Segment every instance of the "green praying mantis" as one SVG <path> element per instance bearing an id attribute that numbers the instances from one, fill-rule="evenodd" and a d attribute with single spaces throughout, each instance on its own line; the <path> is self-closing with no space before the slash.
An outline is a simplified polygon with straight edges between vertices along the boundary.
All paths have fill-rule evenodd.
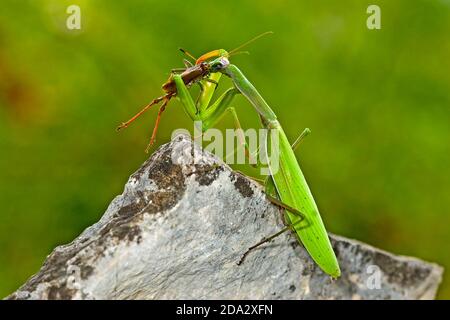
<path id="1" fill-rule="evenodd" d="M 193 121 L 200 121 L 203 132 L 212 127 L 222 118 L 228 110 L 234 118 L 235 127 L 240 129 L 241 125 L 235 110 L 231 105 L 234 97 L 239 94 L 243 95 L 255 109 L 259 116 L 263 127 L 273 133 L 267 135 L 264 153 L 268 155 L 268 149 L 276 146 L 277 154 L 277 167 L 273 162 L 272 157 L 267 157 L 266 162 L 269 168 L 270 174 L 265 182 L 265 192 L 271 201 L 285 209 L 286 228 L 275 234 L 264 239 L 248 249 L 237 264 L 241 264 L 250 251 L 264 243 L 269 241 L 287 230 L 293 230 L 312 258 L 324 272 L 335 278 L 340 277 L 340 268 L 316 204 L 295 155 L 294 150 L 303 137 L 309 133 L 308 128 L 304 131 L 292 146 L 274 112 L 253 85 L 245 76 L 238 67 L 230 63 L 229 58 L 245 45 L 268 33 L 264 33 L 234 50 L 228 52 L 223 49 L 215 50 L 207 53 L 196 59 L 186 51 L 181 50 L 195 61 L 195 65 L 186 61 L 186 69 L 174 71 L 163 87 L 166 94 L 154 100 L 135 116 L 121 125 L 119 129 L 127 126 L 151 106 L 163 100 L 149 146 L 153 143 L 161 115 L 170 99 L 175 96 L 181 101 L 186 112 Z M 211 104 L 211 100 L 222 75 L 229 77 L 233 85 Z M 197 82 L 201 88 L 198 99 L 194 102 L 188 87 Z M 243 144 L 247 151 L 246 154 L 250 156 L 244 139 Z"/>

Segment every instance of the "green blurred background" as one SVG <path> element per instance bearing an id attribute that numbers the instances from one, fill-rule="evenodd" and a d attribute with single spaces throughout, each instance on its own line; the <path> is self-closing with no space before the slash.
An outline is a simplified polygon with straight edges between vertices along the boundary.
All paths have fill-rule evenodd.
<path id="1" fill-rule="evenodd" d="M 69 242 L 88 226 L 98 220 L 114 196 L 121 193 L 127 178 L 148 157 L 143 151 L 149 139 L 156 114 L 154 109 L 128 129 L 117 135 L 114 128 L 161 92 L 160 87 L 173 67 L 182 67 L 182 56 L 177 49 L 182 46 L 197 55 L 216 48 L 231 49 L 257 34 L 269 30 L 276 33 L 249 46 L 251 54 L 232 57 L 273 107 L 292 140 L 307 126 L 313 130 L 298 154 L 329 231 L 361 240 L 397 254 L 412 255 L 450 267 L 449 165 L 450 47 L 450 0 L 344 1 L 174 1 L 38 0 L 32 1 L 2 0 L 0 7 L 0 297 L 7 296 L 37 270 L 55 246 Z M 174 99 L 165 112 L 156 144 L 167 143 L 174 128 L 193 128 L 179 102 Z M 259 126 L 254 110 L 240 96 L 235 103 L 244 128 Z M 82 14 L 82 30 L 73 32 L 66 28 L 66 7 L 78 3 Z M 382 9 L 382 30 L 366 29 L 366 7 L 377 3 Z M 450 277 L 446 277 L 439 293 L 439 298 L 450 298 Z M 219 128 L 232 127 L 232 119 L 226 118 Z M 230 84 L 220 85 L 222 92 Z"/>

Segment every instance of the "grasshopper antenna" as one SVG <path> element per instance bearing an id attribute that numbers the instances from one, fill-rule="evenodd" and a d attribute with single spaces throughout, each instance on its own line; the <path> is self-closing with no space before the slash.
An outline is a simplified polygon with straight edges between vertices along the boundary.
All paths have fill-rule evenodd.
<path id="1" fill-rule="evenodd" d="M 190 53 L 184 49 L 183 48 L 179 48 L 180 51 L 187 56 L 195 61 L 198 59 L 196 58 Z"/>
<path id="2" fill-rule="evenodd" d="M 234 49 L 229 52 L 229 54 L 230 56 L 237 53 L 237 52 L 241 52 L 239 51 L 246 46 L 262 37 L 274 33 L 271 31 L 267 31 L 251 39 Z"/>

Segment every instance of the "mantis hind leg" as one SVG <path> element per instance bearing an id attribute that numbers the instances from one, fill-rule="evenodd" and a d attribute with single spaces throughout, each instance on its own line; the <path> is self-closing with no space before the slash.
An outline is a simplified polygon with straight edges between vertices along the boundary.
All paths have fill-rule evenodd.
<path id="1" fill-rule="evenodd" d="M 286 231 L 291 230 L 295 232 L 298 228 L 295 227 L 300 224 L 303 220 L 303 218 L 291 224 L 288 224 L 282 229 L 274 234 L 271 235 L 267 237 L 265 237 L 260 241 L 254 245 L 248 248 L 241 257 L 239 261 L 238 260 L 237 265 L 241 265 L 250 252 L 264 244 L 269 242 L 276 238 L 277 237 L 285 233 Z"/>
<path id="2" fill-rule="evenodd" d="M 238 135 L 238 138 L 240 142 L 240 147 L 244 148 L 245 157 L 249 160 L 250 165 L 254 167 L 257 167 L 257 158 L 254 158 L 246 141 L 244 133 L 237 114 L 234 108 L 232 106 L 228 109 L 231 114 L 232 114 L 234 121 L 235 128 L 239 131 L 237 131 Z"/>

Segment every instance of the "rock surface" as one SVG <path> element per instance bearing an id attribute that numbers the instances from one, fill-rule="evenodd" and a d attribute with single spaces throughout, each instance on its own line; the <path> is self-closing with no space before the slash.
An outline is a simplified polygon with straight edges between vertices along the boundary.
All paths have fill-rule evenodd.
<path id="1" fill-rule="evenodd" d="M 70 244 L 58 247 L 49 255 L 40 271 L 7 299 L 433 299 L 441 279 L 443 269 L 437 265 L 414 258 L 393 255 L 359 242 L 330 234 L 341 267 L 342 275 L 338 280 L 332 280 L 315 265 L 293 235 L 288 232 L 249 254 L 243 264 L 238 267 L 237 262 L 248 247 L 283 227 L 280 209 L 268 202 L 260 186 L 232 170 L 211 154 L 201 151 L 188 137 L 179 135 L 171 142 L 163 146 L 130 177 L 122 194 L 114 199 L 100 221 L 88 228 Z"/>

